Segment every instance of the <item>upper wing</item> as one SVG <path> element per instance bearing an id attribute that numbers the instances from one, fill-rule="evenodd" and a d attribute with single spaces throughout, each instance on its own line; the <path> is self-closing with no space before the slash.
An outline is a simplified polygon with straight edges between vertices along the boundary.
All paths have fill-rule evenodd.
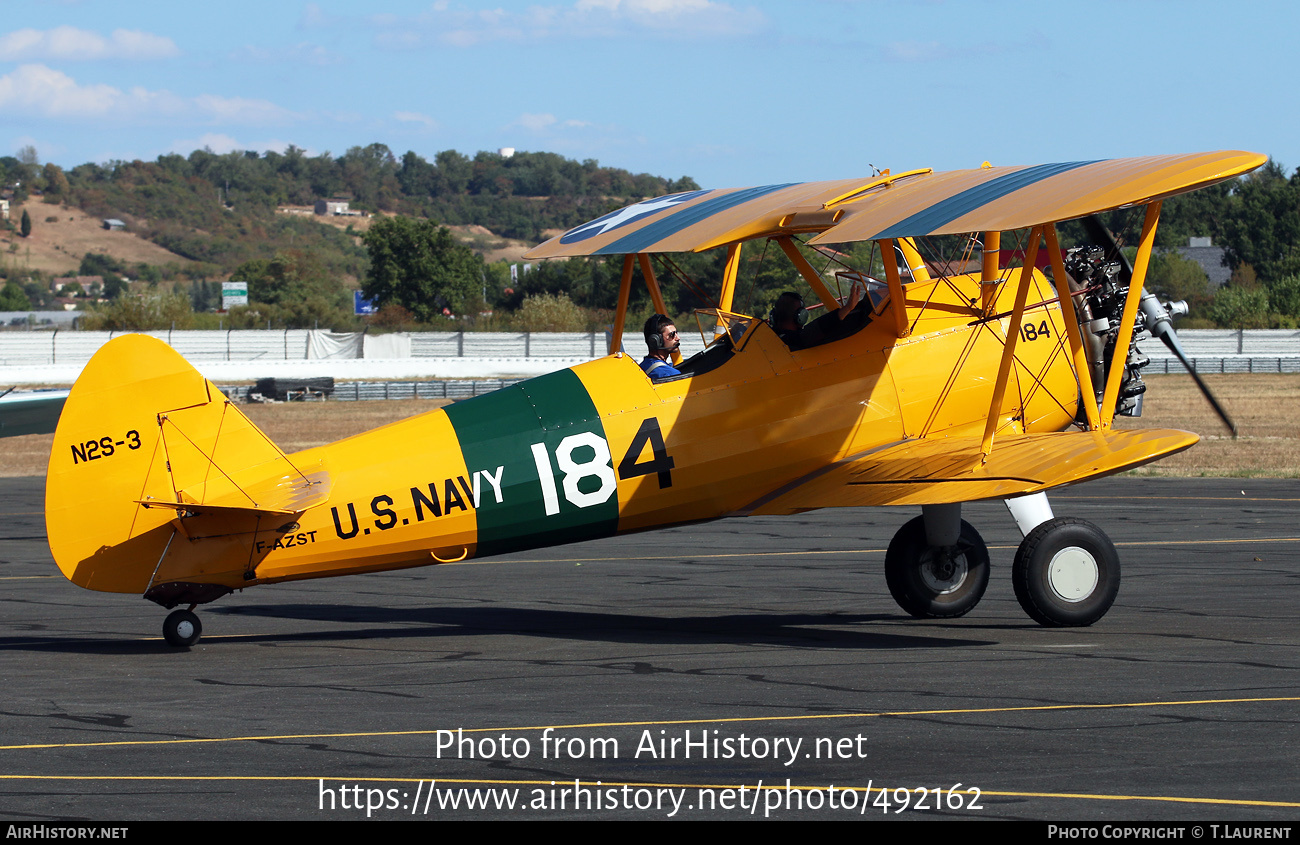
<path id="1" fill-rule="evenodd" d="M 825 182 L 791 183 L 736 189 L 699 190 L 646 200 L 610 213 L 573 229 L 530 250 L 524 257 L 531 259 L 591 255 L 618 255 L 645 252 L 680 252 L 695 251 L 756 236 L 779 226 L 783 218 L 797 211 L 821 211 L 824 204 L 845 193 L 875 182 L 866 178 Z"/>
<path id="2" fill-rule="evenodd" d="M 1241 151 L 1219 152 L 1049 164 L 1024 167 L 993 167 L 936 173 L 926 170 L 876 178 L 773 185 L 740 189 L 701 190 L 648 200 L 617 210 L 540 245 L 526 254 L 527 258 L 699 251 L 756 237 L 803 232 L 819 232 L 812 242 L 830 243 L 980 231 L 1003 231 L 1081 217 L 1118 207 L 1143 203 L 1203 187 L 1246 173 L 1266 162 L 1267 156 Z"/>
<path id="3" fill-rule="evenodd" d="M 1241 151 L 1219 152 L 1049 164 L 1026 167 L 994 167 L 943 173 L 880 190 L 854 204 L 859 208 L 841 223 L 815 238 L 813 242 L 837 242 L 985 231 L 1005 231 L 1082 217 L 1118 207 L 1140 204 L 1204 187 L 1251 171 L 1267 161 L 1267 156 Z"/>
<path id="4" fill-rule="evenodd" d="M 854 456 L 790 483 L 741 509 L 736 515 L 792 513 L 824 507 L 937 504 L 1017 496 L 1107 475 L 1153 461 L 1193 446 L 1200 438 L 1188 432 L 1150 429 L 1082 431 L 1000 436 L 987 462 L 981 462 L 981 437 L 934 438 L 891 444 L 863 455 Z"/>

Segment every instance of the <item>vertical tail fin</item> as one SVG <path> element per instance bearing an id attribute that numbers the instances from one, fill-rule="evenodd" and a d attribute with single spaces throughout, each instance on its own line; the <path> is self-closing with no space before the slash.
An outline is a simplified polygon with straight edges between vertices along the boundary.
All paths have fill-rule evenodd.
<path id="1" fill-rule="evenodd" d="M 210 382 L 169 346 L 148 336 L 128 335 L 109 342 L 91 359 L 68 397 L 55 436 L 46 481 L 46 523 L 51 552 L 66 577 L 81 586 L 102 591 L 144 593 L 160 583 L 239 586 L 255 564 L 251 550 L 256 533 L 292 522 L 298 513 L 327 499 L 330 485 L 322 467 L 298 468 Z"/>

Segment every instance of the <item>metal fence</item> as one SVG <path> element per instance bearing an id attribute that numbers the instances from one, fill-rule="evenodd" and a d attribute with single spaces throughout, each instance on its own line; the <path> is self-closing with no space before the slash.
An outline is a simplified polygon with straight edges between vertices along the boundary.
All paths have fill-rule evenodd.
<path id="1" fill-rule="evenodd" d="M 404 335 L 410 342 L 411 358 L 471 358 L 494 359 L 540 358 L 594 358 L 606 353 L 610 336 L 604 331 L 576 333 L 507 332 L 432 332 Z M 337 339 L 357 336 L 310 330 L 229 330 L 221 331 L 164 331 L 142 332 L 162 340 L 193 362 L 276 360 L 326 360 L 343 357 L 360 357 L 361 344 L 351 344 L 356 354 L 327 357 L 312 353 L 325 345 L 313 342 L 313 335 Z M 54 364 L 85 364 L 99 348 L 121 332 L 56 330 L 27 332 L 0 332 L 0 366 L 24 366 Z M 704 348 L 698 332 L 683 333 L 682 354 L 690 355 Z M 625 335 L 625 344 L 634 353 L 641 351 L 640 334 L 633 332 Z"/>
<path id="2" fill-rule="evenodd" d="M 463 399 L 481 395 L 519 383 L 523 379 L 479 379 L 475 380 L 461 380 L 350 382 L 336 384 L 330 399 L 334 401 L 396 400 L 401 399 Z M 249 393 L 256 389 L 252 386 L 240 386 L 222 387 L 222 392 L 230 399 L 241 402 L 246 401 Z"/>
<path id="3" fill-rule="evenodd" d="M 1275 373 L 1300 373 L 1300 356 L 1260 357 L 1236 355 L 1225 356 L 1189 357 L 1195 371 L 1202 374 L 1229 373 L 1250 373 L 1254 374 Z M 1182 363 L 1173 357 L 1157 357 L 1153 355 L 1149 366 L 1143 370 L 1144 374 L 1175 374 L 1187 372 Z"/>
<path id="4" fill-rule="evenodd" d="M 269 331 L 261 330 L 235 331 L 159 331 L 143 333 L 163 340 L 192 362 L 307 359 L 310 330 Z M 0 332 L 0 366 L 24 366 L 50 364 L 85 364 L 107 341 L 125 332 L 56 330 L 48 332 Z"/>
<path id="5" fill-rule="evenodd" d="M 550 358 L 586 359 L 598 357 L 607 349 L 608 335 L 604 332 L 564 333 L 515 332 L 509 333 L 431 332 L 408 334 L 411 358 L 459 358 L 494 359 Z M 222 331 L 170 331 L 146 332 L 170 345 L 193 362 L 234 361 L 341 360 L 337 357 L 319 357 L 319 351 L 325 344 L 313 343 L 313 335 L 332 338 L 337 345 L 356 350 L 350 357 L 360 355 L 363 344 L 340 344 L 336 341 L 353 336 L 307 330 L 230 330 Z M 1178 335 L 1199 372 L 1300 372 L 1300 330 L 1187 330 Z M 0 332 L 0 367 L 57 364 L 84 365 L 99 348 L 120 332 L 56 331 Z M 1180 366 L 1157 341 L 1145 340 L 1143 349 L 1152 357 L 1151 372 L 1179 372 Z M 683 332 L 683 354 L 690 356 L 704 347 L 698 332 Z M 625 335 L 625 346 L 633 355 L 641 355 L 640 335 L 634 332 Z"/>

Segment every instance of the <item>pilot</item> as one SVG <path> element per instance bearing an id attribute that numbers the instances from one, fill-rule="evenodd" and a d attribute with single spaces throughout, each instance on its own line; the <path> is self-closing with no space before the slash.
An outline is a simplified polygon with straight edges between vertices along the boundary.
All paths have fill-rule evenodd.
<path id="1" fill-rule="evenodd" d="M 769 322 L 782 341 L 792 350 L 801 350 L 825 343 L 834 338 L 829 337 L 821 319 L 807 326 L 808 314 L 801 295 L 794 291 L 786 291 L 779 296 L 769 315 Z M 860 299 L 860 291 L 854 284 L 849 299 L 835 312 L 841 322 L 854 310 Z"/>
<path id="2" fill-rule="evenodd" d="M 680 339 L 673 321 L 665 315 L 655 314 L 646 321 L 643 331 L 649 352 L 640 365 L 653 381 L 660 381 L 682 373 L 671 364 L 671 355 L 680 348 Z"/>

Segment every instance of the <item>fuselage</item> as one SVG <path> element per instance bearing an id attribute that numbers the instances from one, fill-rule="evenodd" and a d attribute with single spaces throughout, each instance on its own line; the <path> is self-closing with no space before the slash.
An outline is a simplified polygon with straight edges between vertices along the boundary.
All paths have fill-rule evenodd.
<path id="1" fill-rule="evenodd" d="M 724 516 L 849 455 L 910 438 L 979 435 L 987 421 L 1007 319 L 980 321 L 969 300 L 978 294 L 978 279 L 956 277 L 908 287 L 910 311 L 920 315 L 908 337 L 898 339 L 883 312 L 855 335 L 821 346 L 792 352 L 762 321 L 752 321 L 727 361 L 706 373 L 654 384 L 628 355 L 612 355 L 394 424 L 292 458 L 324 458 L 336 483 L 329 503 L 304 514 L 290 544 L 258 549 L 257 581 L 264 582 L 444 562 Z M 1076 415 L 1077 387 L 1064 354 L 1063 326 L 1048 282 L 1036 274 L 1029 300 L 1048 303 L 1027 311 L 1011 385 L 999 414 L 999 432 L 1058 431 Z M 1004 287 L 1003 298 L 1014 296 L 1014 281 Z"/>
<path id="2" fill-rule="evenodd" d="M 56 442 L 47 489 L 47 524 L 56 560 L 69 578 L 90 589 L 169 596 L 174 601 L 204 601 L 221 594 L 202 585 L 236 589 L 267 583 L 442 563 L 748 512 L 762 498 L 813 477 L 847 457 L 908 440 L 977 436 L 986 428 L 1019 272 L 1003 285 L 988 318 L 980 316 L 978 277 L 958 276 L 907 286 L 909 332 L 900 338 L 887 300 L 860 330 L 833 342 L 793 352 L 759 319 L 706 354 L 710 367 L 674 380 L 653 384 L 630 355 L 611 355 L 315 449 L 282 456 L 174 352 L 155 380 L 159 411 L 133 401 L 104 407 L 121 395 L 116 369 L 146 366 L 153 346 L 132 344 L 115 354 L 140 355 L 140 364 L 97 364 Z M 1074 419 L 1078 395 L 1052 287 L 1035 273 L 1007 390 L 995 417 L 999 433 L 1059 431 Z M 268 478 L 329 477 L 328 492 L 300 508 L 260 508 L 254 503 Z M 101 504 L 88 516 L 72 493 L 88 484 L 101 492 Z M 95 461 L 88 452 L 101 441 L 112 451 Z M 228 478 L 227 458 L 243 461 Z M 208 494 L 226 488 L 228 497 L 213 501 Z"/>

